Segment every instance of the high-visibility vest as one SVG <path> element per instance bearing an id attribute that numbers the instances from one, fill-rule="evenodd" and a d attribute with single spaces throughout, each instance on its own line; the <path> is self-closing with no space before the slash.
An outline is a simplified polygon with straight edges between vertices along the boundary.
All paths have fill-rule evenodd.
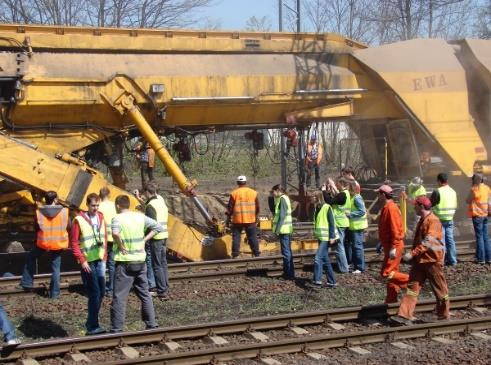
<path id="1" fill-rule="evenodd" d="M 346 215 L 350 213 L 350 206 L 351 204 L 350 199 L 350 195 L 348 190 L 340 191 L 346 195 L 346 200 L 344 204 L 342 205 L 333 204 L 333 212 L 336 224 L 336 226 L 341 228 L 345 228 L 349 227 L 349 219 Z"/>
<path id="2" fill-rule="evenodd" d="M 454 189 L 452 189 L 449 185 L 445 185 L 438 188 L 439 195 L 440 199 L 438 204 L 432 208 L 435 215 L 442 221 L 452 221 L 457 208 L 457 195 Z"/>
<path id="3" fill-rule="evenodd" d="M 468 206 L 468 217 L 488 217 L 488 209 L 489 187 L 482 183 L 477 186 L 474 186 L 470 189 L 474 192 L 477 192 L 479 196 L 478 202 L 474 197 L 472 201 Z"/>
<path id="4" fill-rule="evenodd" d="M 113 245 L 114 257 L 115 262 L 144 262 L 146 257 L 145 251 L 144 234 L 145 225 L 144 223 L 145 217 L 142 213 L 128 211 L 123 213 L 117 214 L 115 218 L 120 222 L 121 228 L 120 237 L 127 251 L 126 255 L 122 253 L 117 245 Z"/>
<path id="5" fill-rule="evenodd" d="M 273 232 L 276 232 L 277 224 L 279 219 L 280 211 L 280 204 L 282 198 L 287 206 L 287 212 L 282 225 L 280 228 L 279 234 L 290 234 L 293 232 L 292 217 L 292 212 L 290 199 L 287 195 L 283 195 L 275 201 L 275 213 L 272 224 L 272 228 Z"/>
<path id="6" fill-rule="evenodd" d="M 156 234 L 153 238 L 155 240 L 162 240 L 168 238 L 167 222 L 168 220 L 168 209 L 164 200 L 161 196 L 157 196 L 157 197 L 150 200 L 148 204 L 154 208 L 156 212 L 156 221 L 163 227 L 164 231 Z"/>
<path id="7" fill-rule="evenodd" d="M 314 225 L 314 236 L 320 241 L 329 241 L 329 228 L 328 211 L 333 208 L 327 203 L 323 203 L 320 210 L 315 218 Z M 339 237 L 337 233 L 337 229 L 335 229 L 335 236 L 336 240 Z"/>
<path id="8" fill-rule="evenodd" d="M 99 207 L 99 211 L 103 214 L 106 227 L 109 231 L 110 233 L 111 229 L 111 224 L 112 220 L 117 214 L 115 204 L 113 201 L 101 201 Z M 113 242 L 112 234 L 109 233 L 107 237 L 107 241 L 109 242 Z"/>
<path id="9" fill-rule="evenodd" d="M 91 218 L 84 213 L 85 217 L 81 215 L 76 216 L 74 220 L 78 223 L 80 230 L 79 242 L 80 248 L 86 259 L 89 262 L 100 260 L 104 259 L 105 250 L 104 243 L 106 232 L 106 225 L 104 220 L 100 222 L 100 226 L 96 229 L 86 220 Z"/>
<path id="10" fill-rule="evenodd" d="M 247 224 L 256 222 L 256 204 L 257 192 L 254 190 L 245 186 L 242 186 L 232 191 L 231 196 L 235 203 L 234 205 L 231 219 L 232 223 L 241 224 Z"/>
<path id="11" fill-rule="evenodd" d="M 368 221 L 366 212 L 366 208 L 365 210 L 365 214 L 363 216 L 359 217 L 349 217 L 349 230 L 353 231 L 366 229 L 368 226 Z M 351 214 L 356 208 L 356 206 L 354 202 L 356 197 L 358 196 L 361 200 L 363 205 L 365 204 L 364 203 L 363 199 L 360 194 L 357 194 L 351 198 Z"/>
<path id="12" fill-rule="evenodd" d="M 36 212 L 37 221 L 39 228 L 37 234 L 36 245 L 40 248 L 46 250 L 52 250 L 54 251 L 64 249 L 68 247 L 68 234 L 67 230 L 68 220 L 68 209 L 63 207 L 56 216 L 51 218 L 42 214 L 39 209 Z"/>

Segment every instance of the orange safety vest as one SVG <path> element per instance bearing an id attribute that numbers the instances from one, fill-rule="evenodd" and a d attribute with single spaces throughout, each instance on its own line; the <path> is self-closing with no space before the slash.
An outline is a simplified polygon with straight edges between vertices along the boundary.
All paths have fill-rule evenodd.
<path id="1" fill-rule="evenodd" d="M 250 188 L 243 186 L 232 191 L 231 196 L 234 201 L 234 205 L 231 219 L 232 223 L 241 224 L 256 223 L 256 204 L 257 192 Z"/>
<path id="2" fill-rule="evenodd" d="M 55 217 L 51 218 L 44 216 L 38 209 L 36 212 L 37 222 L 39 226 L 36 243 L 39 248 L 50 251 L 54 251 L 64 249 L 68 247 L 68 234 L 67 230 L 68 220 L 68 208 L 63 208 Z"/>
<path id="3" fill-rule="evenodd" d="M 473 217 L 488 217 L 488 200 L 490 192 L 490 188 L 485 184 L 482 183 L 477 186 L 473 186 L 471 189 L 472 196 L 472 200 L 470 204 L 468 204 L 468 216 L 472 218 Z"/>

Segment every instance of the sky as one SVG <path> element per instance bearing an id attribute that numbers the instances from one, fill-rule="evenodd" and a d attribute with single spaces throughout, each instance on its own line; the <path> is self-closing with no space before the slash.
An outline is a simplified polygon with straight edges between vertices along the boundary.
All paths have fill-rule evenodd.
<path id="1" fill-rule="evenodd" d="M 245 29 L 247 19 L 253 16 L 259 18 L 266 16 L 271 20 L 272 24 L 271 30 L 278 30 L 278 21 L 277 8 L 278 0 L 216 0 L 214 5 L 200 12 L 200 15 L 210 18 L 210 22 L 217 21 L 221 30 L 241 30 Z"/>

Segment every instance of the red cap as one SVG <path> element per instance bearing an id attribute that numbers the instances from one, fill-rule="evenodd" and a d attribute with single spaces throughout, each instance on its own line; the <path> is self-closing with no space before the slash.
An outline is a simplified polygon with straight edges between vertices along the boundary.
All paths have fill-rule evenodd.
<path id="1" fill-rule="evenodd" d="M 383 192 L 389 194 L 390 194 L 394 191 L 393 190 L 389 185 L 385 184 L 384 184 L 379 187 L 379 188 L 374 191 L 377 192 Z"/>
<path id="2" fill-rule="evenodd" d="M 420 196 L 416 198 L 414 202 L 414 205 L 419 205 L 423 206 L 424 209 L 429 210 L 430 210 L 432 206 L 431 202 L 429 198 L 425 196 Z"/>

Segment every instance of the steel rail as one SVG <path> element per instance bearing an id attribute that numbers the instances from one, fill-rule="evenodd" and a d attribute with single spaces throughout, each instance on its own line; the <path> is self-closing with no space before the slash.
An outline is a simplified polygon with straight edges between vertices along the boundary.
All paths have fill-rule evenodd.
<path id="1" fill-rule="evenodd" d="M 8 351 L 2 351 L 0 361 L 14 360 L 22 357 L 26 358 L 47 357 L 65 353 L 110 348 L 125 345 L 142 345 L 150 343 L 159 343 L 174 340 L 203 337 L 210 335 L 221 335 L 246 332 L 256 330 L 270 330 L 294 326 L 317 325 L 332 322 L 350 321 L 360 319 L 378 318 L 396 314 L 398 309 L 398 303 L 388 304 L 350 307 L 311 312 L 307 312 L 241 319 L 223 322 L 216 322 L 176 327 L 165 327 L 149 330 L 100 335 L 96 336 L 76 337 L 22 344 Z M 461 309 L 476 306 L 491 306 L 491 295 L 470 295 L 450 298 L 452 309 Z M 416 307 L 416 312 L 428 312 L 433 310 L 436 303 L 434 300 L 419 301 Z"/>
<path id="2" fill-rule="evenodd" d="M 274 277 L 282 274 L 282 256 L 266 256 L 266 257 L 200 262 L 173 264 L 169 264 L 169 280 L 173 283 L 183 283 L 196 281 L 215 280 L 225 277 L 250 276 L 267 276 Z M 5 296 L 16 296 L 29 295 L 47 290 L 49 286 L 51 274 L 35 275 L 35 285 L 31 290 L 27 291 L 17 288 L 20 281 L 20 276 L 0 278 L 0 297 Z M 81 279 L 79 271 L 61 273 L 60 290 L 68 290 L 82 285 Z M 314 254 L 310 253 L 298 254 L 294 256 L 295 270 L 311 271 L 313 263 Z M 383 259 L 383 255 L 376 255 L 374 249 L 368 249 L 372 251 L 372 255 L 366 257 L 365 262 L 368 265 L 380 264 Z M 458 250 L 459 257 L 462 262 L 466 262 L 465 258 L 474 258 L 474 249 Z"/>
<path id="3" fill-rule="evenodd" d="M 112 361 L 100 363 L 106 365 L 145 364 L 164 364 L 168 365 L 187 364 L 185 365 L 216 363 L 220 361 L 227 361 L 241 359 L 248 359 L 287 353 L 297 353 L 332 348 L 384 342 L 388 340 L 392 341 L 422 338 L 453 333 L 467 333 L 491 328 L 491 316 L 486 317 L 448 321 L 447 322 L 419 324 L 402 327 L 391 327 L 359 332 L 346 332 L 338 334 L 327 334 L 308 336 L 297 338 L 280 340 L 264 343 L 253 343 L 242 345 L 236 345 L 184 352 L 177 352 L 154 356 L 141 357 L 136 359 Z"/>

